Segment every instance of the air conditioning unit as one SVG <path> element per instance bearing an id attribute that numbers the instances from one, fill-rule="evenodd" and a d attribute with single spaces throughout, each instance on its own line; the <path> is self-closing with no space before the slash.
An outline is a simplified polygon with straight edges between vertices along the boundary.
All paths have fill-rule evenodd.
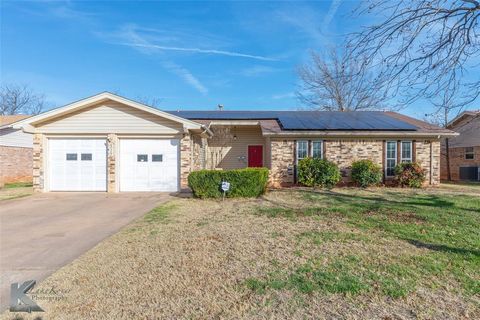
<path id="1" fill-rule="evenodd" d="M 461 167 L 459 168 L 459 172 L 460 180 L 471 181 L 480 181 L 480 167 L 473 166 L 469 166 L 467 167 Z"/>

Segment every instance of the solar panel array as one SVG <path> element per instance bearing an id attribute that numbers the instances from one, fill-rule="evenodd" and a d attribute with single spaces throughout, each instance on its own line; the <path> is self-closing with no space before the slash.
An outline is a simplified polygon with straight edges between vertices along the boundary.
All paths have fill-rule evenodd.
<path id="1" fill-rule="evenodd" d="M 283 130 L 365 130 L 373 131 L 377 130 L 388 131 L 414 131 L 418 128 L 406 122 L 395 118 L 385 112 L 375 111 L 347 112 L 323 111 L 171 111 L 168 113 L 184 118 L 194 120 L 259 120 L 276 119 Z"/>

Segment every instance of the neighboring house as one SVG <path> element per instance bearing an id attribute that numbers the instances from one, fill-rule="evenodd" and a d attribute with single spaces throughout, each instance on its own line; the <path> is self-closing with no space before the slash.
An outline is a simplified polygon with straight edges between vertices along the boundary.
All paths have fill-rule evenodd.
<path id="1" fill-rule="evenodd" d="M 451 180 L 456 181 L 480 181 L 480 110 L 475 111 L 466 111 L 462 113 L 450 122 L 446 127 L 459 133 L 457 137 L 450 137 L 448 139 L 442 139 L 441 174 L 441 179 L 448 180 L 448 169 L 447 164 L 449 161 Z M 448 142 L 449 158 L 447 161 L 446 146 Z"/>
<path id="2" fill-rule="evenodd" d="M 110 93 L 102 93 L 16 123 L 14 127 L 34 134 L 34 189 L 40 191 L 168 191 L 173 192 L 188 188 L 187 178 L 191 171 L 203 169 L 228 169 L 265 166 L 270 169 L 270 183 L 273 187 L 295 184 L 295 168 L 298 160 L 308 156 L 321 157 L 338 163 L 347 182 L 351 163 L 360 159 L 371 159 L 384 169 L 386 182 L 393 177 L 393 166 L 402 161 L 418 161 L 426 171 L 428 184 L 438 184 L 440 179 L 440 138 L 455 135 L 455 133 L 393 112 L 345 112 L 273 111 L 256 112 L 240 111 L 191 111 L 165 112 Z"/>
<path id="3" fill-rule="evenodd" d="M 33 161 L 32 156 L 33 138 L 32 134 L 26 133 L 19 129 L 12 128 L 12 123 L 25 119 L 29 117 L 28 115 L 8 115 L 6 116 L 0 116 L 0 187 L 5 183 L 18 182 L 28 182 L 32 181 L 32 175 Z"/>

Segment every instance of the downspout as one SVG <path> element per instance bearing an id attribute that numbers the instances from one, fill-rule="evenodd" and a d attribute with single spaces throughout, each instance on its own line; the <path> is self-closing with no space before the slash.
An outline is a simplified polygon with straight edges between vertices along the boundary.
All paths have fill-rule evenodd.
<path id="1" fill-rule="evenodd" d="M 430 171 L 429 180 L 429 184 L 432 185 L 433 179 L 433 147 L 431 139 L 430 141 Z"/>
<path id="2" fill-rule="evenodd" d="M 447 175 L 447 180 L 450 181 L 451 181 L 451 174 L 450 161 L 450 157 L 449 150 L 450 152 L 449 143 L 449 138 L 445 138 L 445 147 L 446 157 Z"/>

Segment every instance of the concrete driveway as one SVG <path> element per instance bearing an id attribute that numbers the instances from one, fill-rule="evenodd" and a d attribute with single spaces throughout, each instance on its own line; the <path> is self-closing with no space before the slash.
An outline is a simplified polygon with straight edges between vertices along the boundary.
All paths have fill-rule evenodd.
<path id="1" fill-rule="evenodd" d="M 167 194 L 151 193 L 125 193 L 117 194 L 95 193 L 47 193 L 14 200 L 0 201 L 0 307 L 0 311 L 6 309 L 9 303 L 9 296 L 10 284 L 16 282 L 21 283 L 30 279 L 40 281 L 61 267 L 70 262 L 133 220 L 143 215 L 159 204 L 166 201 L 171 197 Z"/>

